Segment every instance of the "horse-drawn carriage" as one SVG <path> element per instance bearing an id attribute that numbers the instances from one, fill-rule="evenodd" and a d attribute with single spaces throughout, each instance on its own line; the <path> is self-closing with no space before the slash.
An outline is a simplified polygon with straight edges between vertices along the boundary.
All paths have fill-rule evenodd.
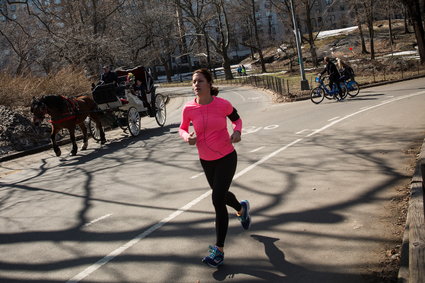
<path id="1" fill-rule="evenodd" d="M 94 87 L 92 92 L 94 100 L 103 114 L 100 116 L 103 125 L 116 125 L 129 132 L 133 136 L 137 136 L 140 132 L 141 118 L 146 116 L 155 117 L 157 124 L 162 127 L 165 123 L 166 119 L 166 98 L 162 95 L 156 93 L 156 88 L 153 84 L 153 79 L 143 66 L 139 66 L 132 69 L 120 69 L 116 70 L 118 80 L 117 84 L 113 83 L 105 84 L 100 84 Z M 100 135 L 94 122 L 89 117 L 89 130 L 95 140 L 100 140 Z M 136 85 L 138 80 L 141 84 L 137 90 Z"/>
<path id="2" fill-rule="evenodd" d="M 125 69 L 117 70 L 118 82 L 109 84 L 99 84 L 93 87 L 92 93 L 93 99 L 89 96 L 85 95 L 74 97 L 66 97 L 58 95 L 49 95 L 38 98 L 33 98 L 31 105 L 31 111 L 33 114 L 33 120 L 35 125 L 39 125 L 46 115 L 50 115 L 50 121 L 52 126 L 51 139 L 54 151 L 58 157 L 62 154 L 56 141 L 56 136 L 61 129 L 66 128 L 69 130 L 72 146 L 71 155 L 76 155 L 77 151 L 77 147 L 75 133 L 76 126 L 79 126 L 83 134 L 83 143 L 82 150 L 86 149 L 88 144 L 87 125 L 90 133 L 94 139 L 102 143 L 106 142 L 103 126 L 119 126 L 124 130 L 128 130 L 132 136 L 136 136 L 140 133 L 141 117 L 147 116 L 154 117 L 159 126 L 164 126 L 166 119 L 166 100 L 164 96 L 156 93 L 152 78 L 148 73 L 145 68 L 140 66 L 133 69 Z M 139 83 L 136 88 L 135 82 Z"/>

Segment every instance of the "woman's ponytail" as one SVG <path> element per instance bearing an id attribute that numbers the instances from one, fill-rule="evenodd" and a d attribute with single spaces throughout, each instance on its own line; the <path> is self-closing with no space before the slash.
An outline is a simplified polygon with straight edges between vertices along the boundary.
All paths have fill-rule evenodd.
<path id="1" fill-rule="evenodd" d="M 211 86 L 211 92 L 210 92 L 212 96 L 217 96 L 219 92 L 219 89 L 216 87 Z"/>

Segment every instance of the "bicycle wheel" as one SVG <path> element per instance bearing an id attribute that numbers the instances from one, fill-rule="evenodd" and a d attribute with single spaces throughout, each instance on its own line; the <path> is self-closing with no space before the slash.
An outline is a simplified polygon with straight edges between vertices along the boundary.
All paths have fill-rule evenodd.
<path id="1" fill-rule="evenodd" d="M 341 99 L 345 99 L 347 97 L 348 91 L 347 86 L 346 88 L 345 84 L 341 84 L 340 86 L 342 91 L 341 96 L 340 94 Z"/>
<path id="2" fill-rule="evenodd" d="M 350 97 L 354 97 L 357 96 L 360 90 L 360 87 L 356 81 L 352 81 L 348 83 L 348 94 Z"/>
<path id="3" fill-rule="evenodd" d="M 330 87 L 328 83 L 326 86 L 325 84 L 325 88 L 329 90 L 329 92 L 325 90 L 324 91 L 324 97 L 330 100 L 334 99 L 334 96 L 333 91 Z"/>
<path id="4" fill-rule="evenodd" d="M 318 104 L 323 101 L 324 97 L 324 92 L 322 88 L 318 87 L 315 87 L 311 92 L 310 97 L 312 102 L 316 104 Z"/>

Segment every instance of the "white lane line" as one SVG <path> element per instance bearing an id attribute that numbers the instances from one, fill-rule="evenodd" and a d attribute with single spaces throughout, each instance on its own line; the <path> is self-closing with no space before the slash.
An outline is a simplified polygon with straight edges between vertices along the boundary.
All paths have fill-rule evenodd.
<path id="1" fill-rule="evenodd" d="M 289 144 L 275 151 L 264 157 L 258 161 L 251 165 L 246 168 L 235 175 L 233 179 L 234 180 L 245 174 L 259 165 L 263 163 L 269 159 L 273 157 L 279 153 L 296 144 L 301 141 L 303 140 L 301 139 L 297 139 Z"/>
<path id="2" fill-rule="evenodd" d="M 111 252 L 106 256 L 84 270 L 66 282 L 73 283 L 79 282 L 116 257 L 129 248 L 133 246 L 146 237 L 163 226 L 164 225 L 192 207 L 204 199 L 211 195 L 212 190 L 209 190 L 179 209 L 138 235 L 127 243 Z M 424 91 L 400 97 L 387 102 L 382 103 L 348 115 L 336 120 L 308 135 L 308 136 L 312 136 L 323 131 L 328 128 L 344 120 L 367 110 L 373 109 L 384 105 L 388 103 L 415 96 L 425 93 Z M 271 153 L 238 173 L 234 176 L 234 180 L 245 174 L 264 162 L 292 146 L 303 140 L 301 139 L 297 139 L 291 143 Z"/>
<path id="3" fill-rule="evenodd" d="M 113 214 L 107 214 L 105 215 L 95 219 L 90 222 L 87 223 L 83 226 L 87 226 L 86 227 L 91 225 L 95 223 L 111 216 Z"/>
<path id="4" fill-rule="evenodd" d="M 238 92 L 231 90 L 229 91 L 232 92 L 236 94 L 240 97 L 242 97 L 240 98 L 244 101 L 246 101 L 246 98 Z"/>
<path id="5" fill-rule="evenodd" d="M 259 147 L 255 149 L 250 151 L 250 153 L 252 153 L 260 150 L 266 147 L 264 146 L 260 146 L 262 147 Z"/>
<path id="6" fill-rule="evenodd" d="M 194 179 L 200 176 L 204 175 L 204 173 L 202 172 L 200 173 L 195 175 L 191 177 L 190 178 L 190 179 Z"/>
<path id="7" fill-rule="evenodd" d="M 327 121 L 330 122 L 339 118 L 339 116 L 332 118 Z"/>
<path id="8" fill-rule="evenodd" d="M 304 133 L 306 131 L 308 131 L 308 129 L 304 129 L 300 131 L 295 133 L 296 135 Z"/>
<path id="9" fill-rule="evenodd" d="M 383 101 L 382 103 L 365 108 L 353 113 L 347 115 L 339 119 L 335 120 L 319 129 L 318 129 L 306 136 L 309 137 L 321 132 L 328 128 L 329 128 L 338 123 L 344 120 L 361 113 L 387 104 L 390 103 L 400 100 L 404 99 L 423 94 L 425 94 L 425 91 L 420 91 L 422 92 L 419 92 L 403 96 L 389 100 Z"/>

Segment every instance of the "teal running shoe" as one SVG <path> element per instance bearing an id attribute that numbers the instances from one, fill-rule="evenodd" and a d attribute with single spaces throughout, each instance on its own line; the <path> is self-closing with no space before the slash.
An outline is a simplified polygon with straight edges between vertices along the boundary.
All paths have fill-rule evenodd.
<path id="1" fill-rule="evenodd" d="M 251 224 L 251 220 L 249 212 L 250 208 L 250 204 L 249 204 L 248 200 L 244 200 L 240 202 L 240 203 L 243 208 L 243 214 L 237 217 L 241 223 L 242 227 L 246 230 L 248 230 L 249 229 Z"/>
<path id="2" fill-rule="evenodd" d="M 202 259 L 202 263 L 203 262 L 211 267 L 215 267 L 216 268 L 222 264 L 223 264 L 224 260 L 224 253 L 219 250 L 217 246 L 209 246 L 209 249 L 210 255 L 207 256 Z"/>

